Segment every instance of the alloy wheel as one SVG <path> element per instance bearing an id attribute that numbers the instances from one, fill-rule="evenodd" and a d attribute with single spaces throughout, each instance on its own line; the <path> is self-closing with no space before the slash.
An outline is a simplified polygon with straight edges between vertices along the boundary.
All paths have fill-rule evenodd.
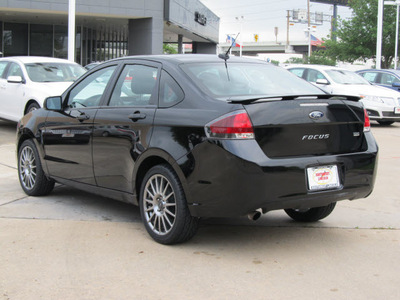
<path id="1" fill-rule="evenodd" d="M 19 160 L 20 175 L 21 181 L 25 188 L 29 190 L 33 189 L 35 185 L 36 181 L 36 173 L 37 167 L 34 153 L 32 148 L 27 146 L 22 149 Z"/>
<path id="2" fill-rule="evenodd" d="M 145 186 L 143 195 L 144 207 L 144 215 L 150 229 L 155 233 L 159 235 L 167 235 L 172 229 L 176 220 L 176 202 L 175 193 L 169 180 L 164 176 L 160 174 L 155 174 L 149 178 Z"/>

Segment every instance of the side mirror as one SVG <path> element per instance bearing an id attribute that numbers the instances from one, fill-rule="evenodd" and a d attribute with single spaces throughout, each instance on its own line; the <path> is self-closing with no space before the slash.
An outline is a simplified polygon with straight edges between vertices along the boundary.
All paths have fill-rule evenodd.
<path id="1" fill-rule="evenodd" d="M 10 83 L 23 83 L 23 80 L 21 76 L 10 76 L 7 78 L 7 82 Z"/>
<path id="2" fill-rule="evenodd" d="M 62 109 L 62 100 L 61 96 L 58 96 L 54 97 L 49 97 L 45 99 L 43 107 L 47 110 L 56 111 L 61 111 Z"/>
<path id="3" fill-rule="evenodd" d="M 392 87 L 399 88 L 400 88 L 400 82 L 393 82 L 392 85 Z"/>
<path id="4" fill-rule="evenodd" d="M 329 83 L 327 79 L 317 79 L 316 82 L 316 84 L 325 85 L 329 85 Z"/>

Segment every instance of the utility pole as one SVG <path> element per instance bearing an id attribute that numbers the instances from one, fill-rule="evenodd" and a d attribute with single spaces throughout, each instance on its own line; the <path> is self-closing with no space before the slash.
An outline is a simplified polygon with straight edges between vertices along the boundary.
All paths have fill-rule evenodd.
<path id="1" fill-rule="evenodd" d="M 289 21 L 290 17 L 290 13 L 288 9 L 287 12 L 287 34 L 286 45 L 286 49 L 289 45 L 289 29 L 290 23 Z"/>
<path id="2" fill-rule="evenodd" d="M 310 57 L 312 53 L 311 42 L 311 27 L 310 10 L 310 0 L 307 0 L 307 8 L 308 24 L 308 57 Z"/>

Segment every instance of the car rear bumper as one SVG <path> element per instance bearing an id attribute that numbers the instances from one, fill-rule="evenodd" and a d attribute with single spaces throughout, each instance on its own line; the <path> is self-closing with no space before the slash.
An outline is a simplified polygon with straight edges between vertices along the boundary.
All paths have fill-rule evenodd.
<path id="1" fill-rule="evenodd" d="M 202 217 L 228 217 L 241 216 L 260 208 L 266 211 L 289 208 L 306 208 L 323 206 L 339 200 L 365 198 L 372 192 L 375 180 L 378 149 L 372 134 L 367 133 L 368 151 L 358 153 L 312 157 L 302 157 L 279 159 L 268 159 L 260 149 L 255 141 L 239 141 L 205 142 L 195 147 L 190 156 L 183 158 L 179 163 L 183 165 L 190 166 L 190 170 L 185 170 L 187 191 L 189 208 L 193 216 Z M 317 192 L 308 190 L 307 183 L 306 169 L 311 166 L 322 166 L 336 164 L 338 168 L 341 186 L 337 189 Z M 186 162 L 192 160 L 191 165 Z"/>

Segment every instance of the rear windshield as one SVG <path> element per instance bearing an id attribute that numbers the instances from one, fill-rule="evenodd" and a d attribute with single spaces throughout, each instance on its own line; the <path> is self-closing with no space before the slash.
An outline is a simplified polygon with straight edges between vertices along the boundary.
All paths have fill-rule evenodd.
<path id="1" fill-rule="evenodd" d="M 61 63 L 28 63 L 30 64 L 25 64 L 28 75 L 31 80 L 35 82 L 55 82 L 74 81 L 87 71 L 79 65 L 75 64 Z"/>
<path id="2" fill-rule="evenodd" d="M 199 88 L 212 97 L 225 100 L 233 96 L 284 95 L 297 95 L 324 94 L 321 90 L 305 81 L 292 74 L 285 69 L 267 64 L 253 63 L 233 63 L 228 60 L 226 68 L 223 59 L 220 63 L 197 63 L 180 65 L 184 72 L 196 83 Z"/>

